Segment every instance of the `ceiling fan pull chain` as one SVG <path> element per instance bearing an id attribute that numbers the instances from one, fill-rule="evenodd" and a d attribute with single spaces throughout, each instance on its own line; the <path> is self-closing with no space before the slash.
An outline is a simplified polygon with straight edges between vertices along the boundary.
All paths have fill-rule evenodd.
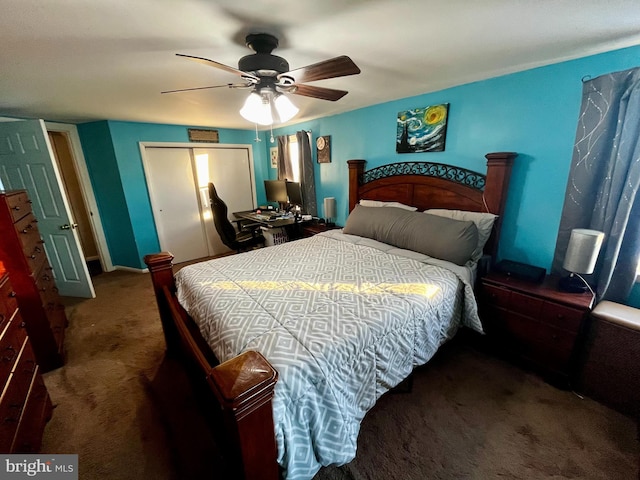
<path id="1" fill-rule="evenodd" d="M 271 132 L 270 139 L 270 143 L 275 143 L 275 140 L 273 134 L 273 124 L 271 124 L 270 127 L 270 134 Z"/>
<path id="2" fill-rule="evenodd" d="M 256 137 L 254 141 L 257 142 L 261 142 L 261 140 L 258 135 L 258 130 L 257 123 L 253 125 L 255 125 L 255 127 Z"/>

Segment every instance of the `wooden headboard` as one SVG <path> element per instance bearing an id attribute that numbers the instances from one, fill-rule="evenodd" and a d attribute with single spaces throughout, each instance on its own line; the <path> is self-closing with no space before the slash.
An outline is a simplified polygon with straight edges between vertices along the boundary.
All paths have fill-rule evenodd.
<path id="1" fill-rule="evenodd" d="M 349 213 L 356 206 L 360 199 L 394 201 L 417 207 L 420 211 L 432 208 L 441 208 L 493 213 L 498 215 L 492 234 L 485 247 L 485 253 L 495 256 L 506 199 L 513 160 L 517 154 L 513 152 L 486 153 L 487 163 L 487 170 L 485 174 L 445 164 L 426 162 L 404 162 L 388 164 L 365 172 L 366 160 L 349 160 Z"/>

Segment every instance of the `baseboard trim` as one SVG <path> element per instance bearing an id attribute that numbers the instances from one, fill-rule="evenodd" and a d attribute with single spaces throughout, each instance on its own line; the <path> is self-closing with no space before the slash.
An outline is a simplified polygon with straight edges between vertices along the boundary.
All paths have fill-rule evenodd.
<path id="1" fill-rule="evenodd" d="M 114 269 L 116 270 L 120 270 L 132 272 L 137 273 L 149 273 L 149 272 L 148 268 L 141 269 L 125 266 L 114 265 Z"/>

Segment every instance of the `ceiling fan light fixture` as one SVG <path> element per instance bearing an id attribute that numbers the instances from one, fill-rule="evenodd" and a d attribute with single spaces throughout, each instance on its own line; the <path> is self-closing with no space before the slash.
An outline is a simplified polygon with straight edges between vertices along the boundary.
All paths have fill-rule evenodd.
<path id="1" fill-rule="evenodd" d="M 274 99 L 274 105 L 277 112 L 279 118 L 282 123 L 286 122 L 293 118 L 299 111 L 299 110 L 291 101 L 288 97 L 283 94 L 277 93 Z"/>
<path id="2" fill-rule="evenodd" d="M 273 117 L 271 111 L 270 99 L 268 95 L 261 95 L 254 91 L 247 98 L 239 113 L 240 113 L 242 117 L 251 122 L 261 125 L 269 125 L 273 124 Z"/>
<path id="3" fill-rule="evenodd" d="M 226 86 L 230 88 L 249 88 L 253 90 L 238 113 L 251 123 L 269 126 L 278 123 L 286 123 L 298 114 L 299 110 L 288 97 L 288 93 L 330 101 L 337 101 L 347 94 L 347 91 L 309 85 L 304 83 L 358 74 L 362 71 L 357 66 L 348 56 L 343 55 L 291 70 L 287 60 L 271 53 L 279 44 L 277 36 L 267 33 L 251 33 L 246 36 L 246 43 L 255 53 L 242 57 L 236 68 L 206 58 L 178 53 L 176 55 L 240 76 L 245 83 L 218 85 L 166 91 L 161 93 L 173 93 L 181 91 L 200 90 Z"/>

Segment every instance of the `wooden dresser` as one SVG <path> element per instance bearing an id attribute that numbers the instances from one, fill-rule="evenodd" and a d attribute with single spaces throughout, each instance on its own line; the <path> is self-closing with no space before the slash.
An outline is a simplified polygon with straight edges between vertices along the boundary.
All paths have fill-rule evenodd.
<path id="1" fill-rule="evenodd" d="M 37 221 L 31 209 L 31 203 L 26 192 L 22 190 L 0 192 L 0 261 L 4 263 L 14 289 L 39 366 L 44 373 L 60 366 L 64 363 L 63 344 L 67 318 L 54 281 L 53 272 L 46 255 L 44 244 L 39 232 Z"/>
<path id="2" fill-rule="evenodd" d="M 0 453 L 36 453 L 40 448 L 44 429 L 52 413 L 52 405 L 31 345 L 25 326 L 25 322 L 18 308 L 17 296 L 7 275 L 0 266 L 0 434 Z"/>
<path id="3" fill-rule="evenodd" d="M 491 272 L 480 280 L 479 303 L 480 315 L 489 343 L 495 348 L 517 358 L 544 375 L 547 381 L 560 387 L 568 387 L 575 378 L 580 345 L 584 332 L 585 325 L 593 300 L 591 294 L 576 294 L 559 291 L 557 287 L 558 277 L 547 276 L 541 284 L 524 281 L 499 273 Z"/>

